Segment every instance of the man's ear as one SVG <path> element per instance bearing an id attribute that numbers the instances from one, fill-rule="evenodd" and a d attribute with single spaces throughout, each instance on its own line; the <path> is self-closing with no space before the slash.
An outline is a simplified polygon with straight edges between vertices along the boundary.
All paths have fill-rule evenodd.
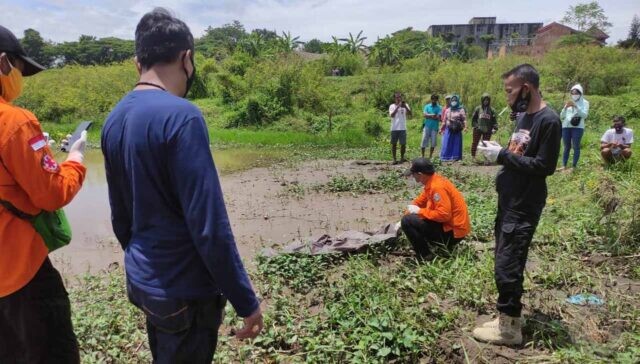
<path id="1" fill-rule="evenodd" d="M 2 52 L 1 54 L 0 52 L 0 74 L 3 75 L 8 75 L 11 70 L 8 60 L 8 55 L 6 52 Z"/>
<path id="2" fill-rule="evenodd" d="M 136 67 L 136 69 L 139 75 L 141 75 L 142 71 L 142 67 L 140 63 L 139 64 L 138 60 L 136 55 L 133 60 Z"/>

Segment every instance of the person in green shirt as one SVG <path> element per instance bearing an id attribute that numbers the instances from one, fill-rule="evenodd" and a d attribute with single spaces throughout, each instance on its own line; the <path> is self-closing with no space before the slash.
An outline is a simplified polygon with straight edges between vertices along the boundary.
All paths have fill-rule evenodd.
<path id="1" fill-rule="evenodd" d="M 423 121 L 423 134 L 421 146 L 422 157 L 425 158 L 425 151 L 427 146 L 430 146 L 429 160 L 432 158 L 437 142 L 437 138 L 442 111 L 441 107 L 438 103 L 439 96 L 434 93 L 431 97 L 431 103 L 426 104 L 423 109 L 424 120 Z"/>
<path id="2" fill-rule="evenodd" d="M 484 93 L 481 98 L 481 105 L 477 106 L 474 111 L 472 117 L 473 139 L 471 146 L 471 154 L 473 159 L 475 160 L 478 143 L 482 140 L 486 141 L 490 140 L 492 134 L 496 131 L 498 127 L 496 114 L 494 110 L 491 106 L 491 98 L 488 93 Z"/>

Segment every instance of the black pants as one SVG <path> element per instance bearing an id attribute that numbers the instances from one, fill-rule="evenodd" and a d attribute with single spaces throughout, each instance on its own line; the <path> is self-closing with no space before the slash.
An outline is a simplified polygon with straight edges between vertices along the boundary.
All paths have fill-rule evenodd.
<path id="1" fill-rule="evenodd" d="M 524 271 L 528 255 L 529 247 L 540 217 L 541 211 L 531 211 L 527 213 L 504 212 L 499 206 L 495 229 L 496 242 L 495 253 L 495 280 L 499 294 L 497 304 L 497 310 L 510 316 L 520 317 L 522 309 L 521 299 L 523 292 Z"/>
<path id="2" fill-rule="evenodd" d="M 442 223 L 440 223 L 422 218 L 416 214 L 407 214 L 402 218 L 401 223 L 402 229 L 412 246 L 418 257 L 429 257 L 431 254 L 450 250 L 456 244 L 462 240 L 462 238 L 455 238 L 452 231 L 444 232 Z"/>
<path id="3" fill-rule="evenodd" d="M 20 290 L 8 296 L 0 298 L 0 363 L 48 363 L 63 364 L 80 362 L 77 340 L 72 327 L 70 307 L 70 303 L 60 275 L 50 262 L 47 257 L 32 280 Z"/>
<path id="4" fill-rule="evenodd" d="M 127 288 L 130 301 L 145 313 L 146 319 L 149 343 L 153 358 L 153 362 L 157 364 L 176 364 L 180 363 L 201 364 L 210 364 L 213 360 L 217 344 L 218 330 L 222 322 L 226 300 L 221 294 L 213 298 L 194 300 L 188 300 L 156 297 L 148 294 L 128 282 Z"/>

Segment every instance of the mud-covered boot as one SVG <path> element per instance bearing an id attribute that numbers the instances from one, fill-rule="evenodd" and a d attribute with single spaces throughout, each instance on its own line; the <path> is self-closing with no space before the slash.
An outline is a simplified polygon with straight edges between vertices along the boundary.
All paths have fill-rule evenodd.
<path id="1" fill-rule="evenodd" d="M 520 345 L 522 342 L 522 325 L 520 317 L 512 317 L 500 312 L 497 326 L 481 326 L 474 329 L 473 334 L 474 338 L 480 341 L 498 345 Z"/>
<path id="2" fill-rule="evenodd" d="M 495 320 L 488 321 L 480 325 L 480 327 L 498 327 L 499 325 L 499 316 L 494 319 Z M 521 316 L 520 318 L 518 318 L 520 321 L 522 327 L 523 320 Z"/>

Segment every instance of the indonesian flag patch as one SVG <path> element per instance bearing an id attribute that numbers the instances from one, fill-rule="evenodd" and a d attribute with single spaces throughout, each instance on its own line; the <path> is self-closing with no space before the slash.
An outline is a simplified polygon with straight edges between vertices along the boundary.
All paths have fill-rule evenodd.
<path id="1" fill-rule="evenodd" d="M 59 165 L 58 164 L 49 154 L 45 154 L 42 159 L 41 165 L 44 170 L 51 173 L 57 173 L 60 169 Z"/>
<path id="2" fill-rule="evenodd" d="M 37 151 L 45 147 L 47 143 L 46 142 L 44 135 L 40 134 L 40 135 L 34 137 L 29 140 L 28 142 L 31 147 L 34 151 Z"/>

